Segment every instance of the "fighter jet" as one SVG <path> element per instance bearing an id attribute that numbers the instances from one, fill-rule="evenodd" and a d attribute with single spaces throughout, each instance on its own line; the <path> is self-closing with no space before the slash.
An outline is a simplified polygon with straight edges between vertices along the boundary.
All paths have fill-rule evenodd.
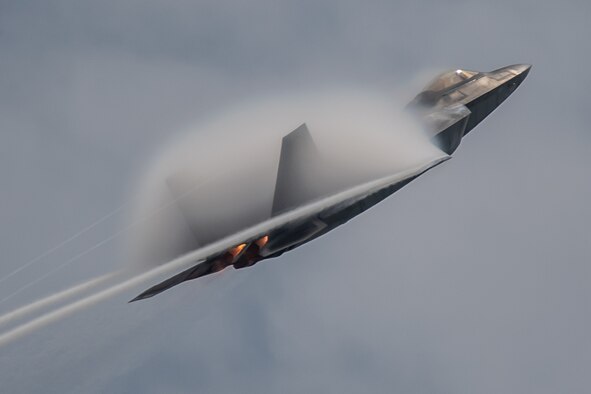
<path id="1" fill-rule="evenodd" d="M 303 124 L 283 138 L 270 219 L 203 247 L 202 259 L 195 261 L 193 266 L 143 292 L 130 302 L 152 297 L 183 282 L 214 273 L 231 266 L 237 269 L 249 267 L 264 259 L 274 258 L 315 239 L 343 224 L 375 205 L 427 171 L 447 160 L 467 134 L 515 91 L 529 73 L 531 65 L 519 64 L 501 68 L 491 72 L 478 72 L 459 69 L 446 72 L 436 78 L 408 104 L 407 108 L 416 116 L 432 140 L 442 151 L 441 155 L 414 168 L 351 187 L 331 183 L 328 178 L 321 183 L 315 175 L 322 160 L 307 126 Z M 174 186 L 174 178 L 167 181 L 169 187 Z"/>

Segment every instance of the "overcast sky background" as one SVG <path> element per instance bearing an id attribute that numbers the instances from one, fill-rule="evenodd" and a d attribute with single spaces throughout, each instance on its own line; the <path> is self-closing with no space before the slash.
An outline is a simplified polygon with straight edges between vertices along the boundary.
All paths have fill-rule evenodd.
<path id="1" fill-rule="evenodd" d="M 275 1 L 5 1 L 0 2 L 0 277 L 5 275 L 123 203 L 148 157 L 187 124 L 204 121 L 258 97 L 351 86 L 371 91 L 416 93 L 416 81 L 451 67 L 487 71 L 516 62 L 535 65 L 519 90 L 465 140 L 452 159 L 361 216 L 318 241 L 255 268 L 186 285 L 144 303 L 126 304 L 135 291 L 103 303 L 0 349 L 0 378 L 3 393 L 49 392 L 243 392 L 566 393 L 588 393 L 591 382 L 591 282 L 590 178 L 591 136 L 588 123 L 591 49 L 588 1 L 417 1 L 405 3 L 386 1 L 305 1 L 286 3 Z M 120 266 L 117 246 L 102 249 L 0 305 L 3 312 L 85 278 Z M 114 219 L 0 287 L 2 298 L 118 228 Z"/>

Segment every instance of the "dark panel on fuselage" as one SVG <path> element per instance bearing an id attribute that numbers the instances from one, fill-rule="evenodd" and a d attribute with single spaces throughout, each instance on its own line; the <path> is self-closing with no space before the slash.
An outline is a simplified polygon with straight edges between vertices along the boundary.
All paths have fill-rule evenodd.
<path id="1" fill-rule="evenodd" d="M 464 135 L 467 134 L 498 107 L 501 103 L 507 99 L 518 85 L 513 81 L 509 81 L 473 100 L 473 101 L 466 103 L 466 105 L 472 113 L 469 118 Z"/>

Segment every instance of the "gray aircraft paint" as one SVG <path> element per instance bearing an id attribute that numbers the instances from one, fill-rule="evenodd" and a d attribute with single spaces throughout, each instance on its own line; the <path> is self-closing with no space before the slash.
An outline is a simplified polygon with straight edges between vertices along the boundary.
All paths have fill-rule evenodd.
<path id="1" fill-rule="evenodd" d="M 149 298 L 185 281 L 211 274 L 227 267 L 242 268 L 251 266 L 262 260 L 279 256 L 325 234 L 365 211 L 389 196 L 431 168 L 448 159 L 446 154 L 417 169 L 380 180 L 377 185 L 370 183 L 342 192 L 342 185 L 331 184 L 331 172 L 323 167 L 308 129 L 304 124 L 283 138 L 272 213 L 289 212 L 278 217 L 279 221 L 272 219 L 247 231 L 243 234 L 233 238 L 234 242 L 224 244 L 198 264 L 154 286 L 137 296 L 133 301 Z M 419 117 L 435 143 L 447 154 L 453 153 L 459 145 L 462 138 L 504 101 L 523 81 L 532 67 L 528 65 L 512 65 L 490 72 L 477 72 L 458 70 L 443 73 L 427 86 L 407 107 Z M 327 198 L 331 193 L 338 198 Z"/>

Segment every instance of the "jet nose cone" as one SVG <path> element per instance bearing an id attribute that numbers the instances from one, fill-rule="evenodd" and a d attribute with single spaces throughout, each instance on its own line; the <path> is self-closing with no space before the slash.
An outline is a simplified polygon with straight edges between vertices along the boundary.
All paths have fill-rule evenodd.
<path id="1" fill-rule="evenodd" d="M 523 75 L 523 78 L 525 78 L 529 72 L 532 66 L 533 65 L 527 64 L 520 64 L 515 66 L 515 71 L 519 74 Z"/>
<path id="2" fill-rule="evenodd" d="M 532 66 L 528 64 L 516 64 L 505 68 L 515 75 L 510 81 L 510 86 L 513 90 L 519 86 L 527 76 Z"/>
<path id="3" fill-rule="evenodd" d="M 527 64 L 517 64 L 515 65 L 509 66 L 508 68 L 518 76 L 522 78 L 519 79 L 523 80 L 528 74 L 532 66 L 533 65 Z"/>

